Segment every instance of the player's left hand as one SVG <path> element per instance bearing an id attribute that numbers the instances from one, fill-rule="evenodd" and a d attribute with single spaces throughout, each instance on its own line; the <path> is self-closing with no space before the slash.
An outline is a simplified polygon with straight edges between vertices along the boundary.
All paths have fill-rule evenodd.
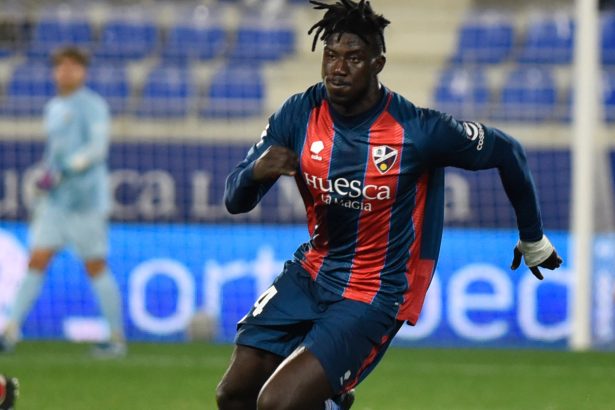
<path id="1" fill-rule="evenodd" d="M 553 246 L 544 234 L 538 242 L 527 242 L 519 240 L 514 249 L 514 255 L 511 267 L 512 270 L 516 270 L 520 265 L 522 257 L 525 259 L 525 262 L 534 276 L 540 280 L 545 279 L 539 269 L 541 267 L 551 270 L 559 268 L 563 261 Z"/>

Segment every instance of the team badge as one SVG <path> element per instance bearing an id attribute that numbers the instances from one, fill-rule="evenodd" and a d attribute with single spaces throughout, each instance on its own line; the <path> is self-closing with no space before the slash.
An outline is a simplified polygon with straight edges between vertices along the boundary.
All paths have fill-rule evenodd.
<path id="1" fill-rule="evenodd" d="M 392 148 L 388 146 L 384 145 L 385 146 L 372 147 L 372 159 L 376 167 L 381 174 L 384 174 L 390 170 L 396 161 L 398 154 L 398 150 Z"/>

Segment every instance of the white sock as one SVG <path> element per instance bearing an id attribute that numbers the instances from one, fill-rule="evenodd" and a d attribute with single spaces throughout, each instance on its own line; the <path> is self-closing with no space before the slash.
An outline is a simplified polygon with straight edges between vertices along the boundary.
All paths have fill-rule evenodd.
<path id="1" fill-rule="evenodd" d="M 15 301 L 12 308 L 9 321 L 15 326 L 19 328 L 31 309 L 34 303 L 40 294 L 44 281 L 45 277 L 40 271 L 33 269 L 29 269 L 17 293 Z"/>
<path id="2" fill-rule="evenodd" d="M 111 333 L 111 340 L 123 342 L 124 340 L 122 307 L 120 294 L 115 279 L 107 267 L 101 274 L 92 279 L 92 283 L 93 289 L 98 299 L 102 314 L 108 322 Z"/>
<path id="3" fill-rule="evenodd" d="M 325 410 L 339 410 L 340 408 L 333 400 L 329 399 L 325 402 Z"/>

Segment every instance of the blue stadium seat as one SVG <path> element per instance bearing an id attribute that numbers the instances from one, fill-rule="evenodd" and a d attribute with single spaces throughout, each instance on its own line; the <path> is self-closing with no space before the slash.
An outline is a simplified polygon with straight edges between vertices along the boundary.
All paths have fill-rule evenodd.
<path id="1" fill-rule="evenodd" d="M 460 28 L 458 37 L 457 50 L 453 58 L 453 63 L 482 63 L 497 64 L 502 62 L 507 59 L 512 49 L 514 38 L 514 29 L 512 23 L 503 16 L 499 14 L 490 13 L 482 15 L 474 15 L 465 21 Z"/>
<path id="2" fill-rule="evenodd" d="M 95 91 L 102 95 L 110 106 L 111 113 L 115 115 L 126 113 L 130 94 L 130 89 L 125 68 L 122 66 L 111 66 L 97 65 L 90 68 L 88 75 L 87 85 Z"/>
<path id="3" fill-rule="evenodd" d="M 494 115 L 494 119 L 505 121 L 541 122 L 557 119 L 557 91 L 552 73 L 544 67 L 521 67 L 511 71 L 507 77 L 500 96 L 500 104 Z"/>
<path id="4" fill-rule="evenodd" d="M 235 41 L 230 52 L 230 57 L 232 61 L 239 63 L 255 63 L 281 60 L 295 52 L 295 32 L 288 18 L 272 19 L 273 18 L 249 16 L 245 18 L 236 33 Z"/>
<path id="5" fill-rule="evenodd" d="M 559 13 L 559 14 L 536 18 L 531 22 L 527 30 L 518 58 L 518 62 L 532 64 L 568 64 L 572 61 L 573 49 L 574 23 L 571 17 L 567 15 Z"/>
<path id="6" fill-rule="evenodd" d="M 80 18 L 75 19 L 69 18 L 59 18 L 52 16 L 47 16 L 40 20 L 35 26 L 30 47 L 27 52 L 29 59 L 48 59 L 52 51 L 61 46 L 69 44 L 76 45 L 86 48 L 90 47 L 93 39 L 92 28 L 88 20 Z"/>
<path id="7" fill-rule="evenodd" d="M 605 114 L 605 118 L 607 122 L 611 123 L 615 123 L 615 72 L 605 72 L 603 79 L 603 98 Z"/>
<path id="8" fill-rule="evenodd" d="M 602 16 L 601 25 L 602 59 L 603 63 L 610 65 L 615 65 L 615 11 L 610 13 L 606 13 Z"/>
<path id="9" fill-rule="evenodd" d="M 147 78 L 143 88 L 142 95 L 135 113 L 140 117 L 174 118 L 184 117 L 188 114 L 192 104 L 195 87 L 189 70 L 181 67 L 161 65 L 152 69 Z"/>
<path id="10" fill-rule="evenodd" d="M 452 115 L 461 119 L 473 119 L 484 118 L 487 113 L 489 101 L 489 90 L 487 80 L 484 71 L 478 68 L 468 70 L 461 68 L 449 68 L 441 73 L 435 91 L 434 99 L 437 108 Z"/>
<path id="11" fill-rule="evenodd" d="M 96 57 L 104 60 L 121 61 L 141 59 L 151 55 L 155 50 L 158 45 L 159 34 L 157 25 L 153 22 L 141 15 L 128 14 L 125 18 L 121 17 L 108 21 L 103 30 L 101 36 L 100 43 L 96 52 Z"/>
<path id="12" fill-rule="evenodd" d="M 210 60 L 218 56 L 224 52 L 226 46 L 227 36 L 225 30 L 213 16 L 209 15 L 201 15 L 197 14 L 178 22 L 170 28 L 167 41 L 162 52 L 162 57 L 166 62 L 174 64 L 184 64 L 194 60 Z"/>
<path id="13" fill-rule="evenodd" d="M 3 115 L 19 117 L 30 116 L 41 116 L 43 113 L 43 108 L 46 103 L 55 93 L 55 87 L 53 83 L 49 66 L 41 64 L 26 63 L 15 68 L 9 81 L 6 88 L 6 95 L 0 108 L 0 113 Z"/>
<path id="14" fill-rule="evenodd" d="M 22 48 L 26 37 L 30 37 L 26 32 L 26 27 L 28 27 L 28 22 L 23 11 L 16 7 L 9 4 L 3 6 L 2 12 L 0 18 L 0 59 L 14 56 Z"/>
<path id="15" fill-rule="evenodd" d="M 265 86 L 262 74 L 257 68 L 253 67 L 229 66 L 223 68 L 212 77 L 210 86 L 207 89 L 199 110 L 199 114 L 204 117 L 213 117 L 232 118 L 262 115 L 265 91 Z"/>

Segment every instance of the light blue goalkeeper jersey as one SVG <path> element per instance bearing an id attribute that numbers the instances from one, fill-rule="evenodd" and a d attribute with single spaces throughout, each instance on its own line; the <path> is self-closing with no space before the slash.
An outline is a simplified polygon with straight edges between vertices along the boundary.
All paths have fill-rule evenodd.
<path id="1" fill-rule="evenodd" d="M 109 145 L 110 117 L 108 106 L 102 97 L 85 86 L 68 96 L 56 96 L 47 103 L 44 112 L 44 126 L 47 136 L 47 142 L 44 160 L 48 166 L 63 173 L 61 181 L 49 194 L 48 200 L 50 205 L 69 211 L 99 211 L 105 213 L 109 211 L 110 203 L 108 180 L 108 171 L 106 163 Z"/>

